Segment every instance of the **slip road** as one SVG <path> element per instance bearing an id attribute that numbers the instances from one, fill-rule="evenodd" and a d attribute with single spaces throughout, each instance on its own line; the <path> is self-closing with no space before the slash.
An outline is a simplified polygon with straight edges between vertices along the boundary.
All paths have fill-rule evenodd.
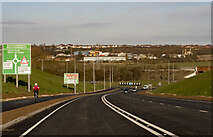
<path id="1" fill-rule="evenodd" d="M 117 92 L 115 93 L 106 93 L 82 97 L 68 101 L 51 108 L 13 126 L 3 131 L 3 135 L 16 135 L 20 136 L 31 135 L 146 135 L 169 136 L 194 135 L 211 135 L 211 115 L 209 111 L 205 112 L 202 112 L 192 108 L 183 106 L 176 107 L 169 102 L 161 102 L 164 100 L 152 100 L 141 95 L 132 95 L 132 93 L 125 94 L 121 92 Z M 207 106 L 211 104 L 206 102 Z"/>

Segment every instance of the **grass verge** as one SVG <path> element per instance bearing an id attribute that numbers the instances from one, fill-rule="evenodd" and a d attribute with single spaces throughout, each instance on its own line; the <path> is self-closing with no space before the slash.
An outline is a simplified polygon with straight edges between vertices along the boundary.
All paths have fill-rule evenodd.
<path id="1" fill-rule="evenodd" d="M 161 87 L 152 91 L 149 91 L 149 94 L 162 95 L 171 95 L 175 96 L 196 97 L 212 97 L 211 86 L 211 76 L 213 72 L 213 69 L 212 71 L 204 72 L 206 73 L 198 74 L 197 76 L 187 79 L 182 80 L 182 81 L 170 84 L 171 85 L 163 86 Z"/>

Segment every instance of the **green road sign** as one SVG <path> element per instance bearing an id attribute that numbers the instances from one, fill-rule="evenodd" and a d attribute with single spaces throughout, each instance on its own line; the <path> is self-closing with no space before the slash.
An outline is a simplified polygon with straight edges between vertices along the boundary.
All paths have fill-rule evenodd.
<path id="1" fill-rule="evenodd" d="M 31 45 L 29 44 L 3 44 L 3 74 L 31 74 Z"/>
<path id="2" fill-rule="evenodd" d="M 79 82 L 79 74 L 77 73 L 64 73 L 64 84 L 78 84 Z"/>

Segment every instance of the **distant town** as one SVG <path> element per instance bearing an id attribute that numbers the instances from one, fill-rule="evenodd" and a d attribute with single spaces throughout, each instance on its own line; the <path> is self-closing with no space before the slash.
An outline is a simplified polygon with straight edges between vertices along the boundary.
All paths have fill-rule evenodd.
<path id="1" fill-rule="evenodd" d="M 209 45 L 167 45 L 169 44 L 161 45 L 102 45 L 98 44 L 94 45 L 74 45 L 70 44 L 48 45 L 43 44 L 41 45 L 35 45 L 35 44 L 31 46 L 33 47 L 37 47 L 41 48 L 46 52 L 51 53 L 46 55 L 45 54 L 44 60 L 66 61 L 70 61 L 74 60 L 74 58 L 81 61 L 121 61 L 134 60 L 138 61 L 143 60 L 157 60 L 172 59 L 176 59 L 183 60 L 187 58 L 191 57 L 195 58 L 192 60 L 204 61 L 211 60 L 211 56 L 210 51 L 211 46 Z M 174 49 L 177 48 L 178 50 Z"/>

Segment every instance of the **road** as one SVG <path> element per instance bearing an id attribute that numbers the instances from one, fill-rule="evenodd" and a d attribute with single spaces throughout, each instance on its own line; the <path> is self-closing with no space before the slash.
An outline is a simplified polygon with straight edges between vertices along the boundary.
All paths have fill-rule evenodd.
<path id="1" fill-rule="evenodd" d="M 186 101 L 169 99 L 165 98 L 147 97 L 147 96 L 130 93 L 127 94 L 116 92 L 116 94 L 106 93 L 87 96 L 78 98 L 77 100 L 72 100 L 58 105 L 40 113 L 3 131 L 3 135 L 52 135 L 153 135 L 154 133 L 152 130 L 160 132 L 156 130 L 158 128 L 173 134 L 178 136 L 185 135 L 211 135 L 211 109 L 209 110 L 211 103 L 207 102 Z M 123 113 L 120 114 L 105 104 L 103 100 L 104 94 L 107 101 L 128 112 L 132 115 L 139 117 L 138 120 L 141 119 L 149 123 L 148 127 L 145 123 L 144 128 L 134 123 L 137 123 L 122 115 Z"/>
<path id="2" fill-rule="evenodd" d="M 16 100 L 10 101 L 0 102 L 0 106 L 2 106 L 2 112 L 3 112 L 19 108 L 34 104 L 35 102 L 34 103 L 34 98 L 29 98 L 27 99 Z M 43 102 L 55 99 L 64 97 L 69 96 L 73 96 L 76 94 L 71 94 L 67 95 L 57 95 L 53 96 L 41 97 L 38 98 L 37 103 Z M 107 90 L 103 90 L 95 92 L 96 93 L 98 93 L 108 91 L 112 89 L 105 89 Z M 84 93 L 86 94 L 93 94 L 93 92 L 89 93 Z M 79 95 L 83 94 L 83 93 L 79 93 L 81 94 L 77 94 Z"/>

